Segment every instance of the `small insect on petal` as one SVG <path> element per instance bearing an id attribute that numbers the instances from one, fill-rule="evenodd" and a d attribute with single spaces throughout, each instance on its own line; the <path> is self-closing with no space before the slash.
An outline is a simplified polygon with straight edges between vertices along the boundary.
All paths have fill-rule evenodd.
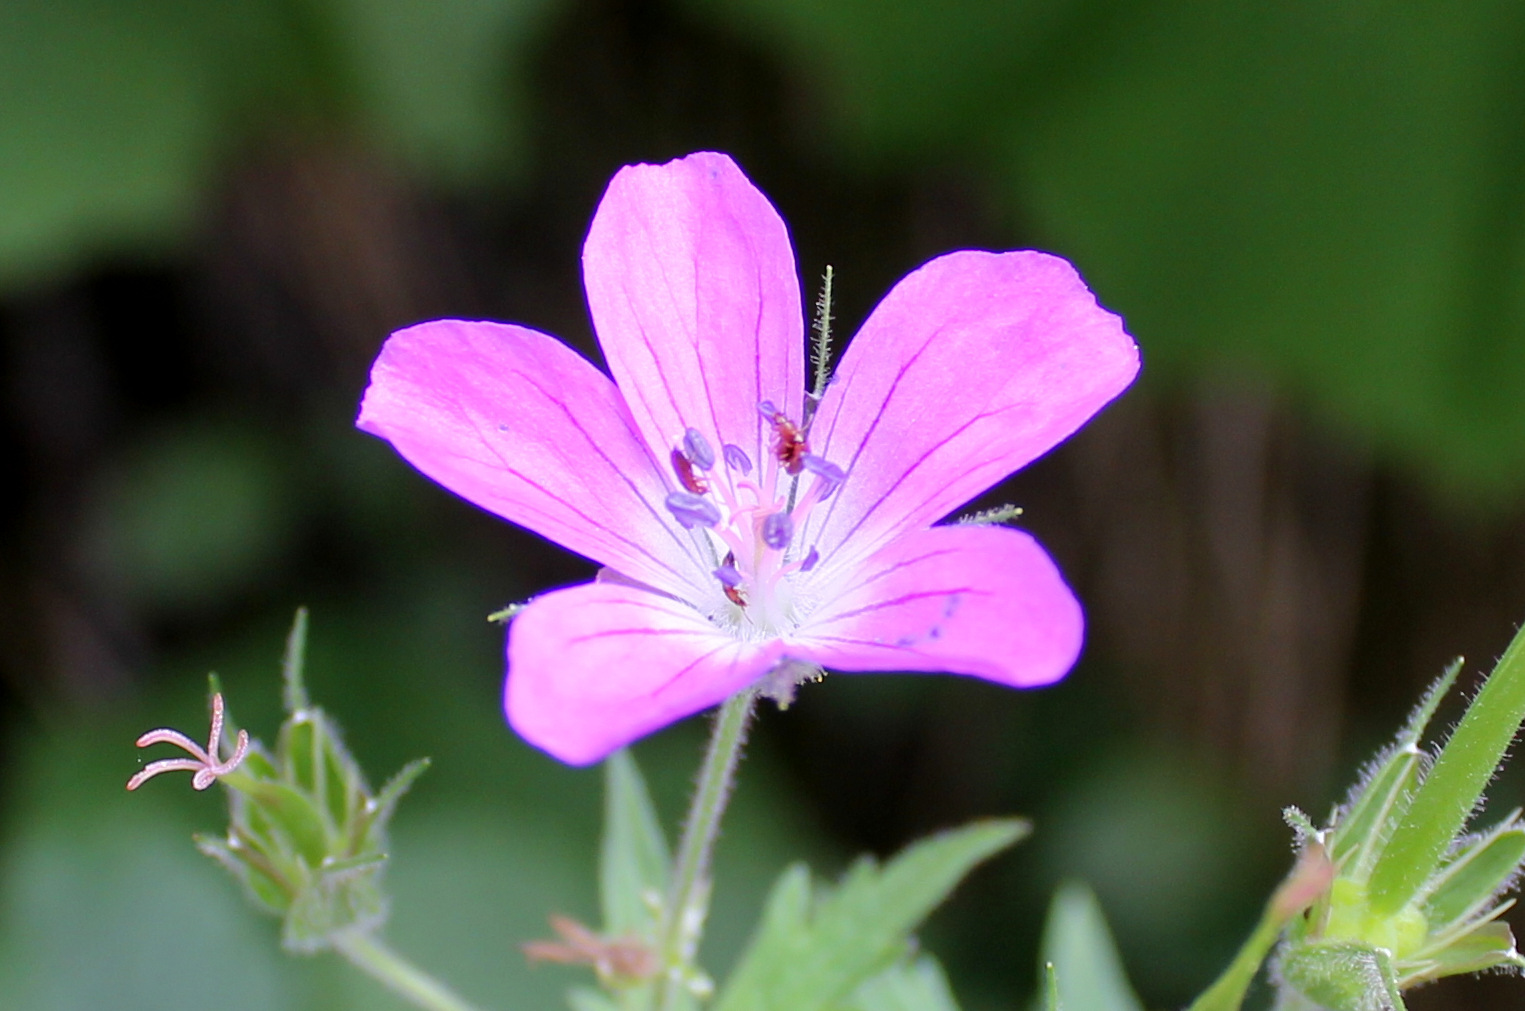
<path id="1" fill-rule="evenodd" d="M 719 508 L 712 502 L 696 494 L 685 492 L 672 492 L 665 498 L 665 506 L 684 529 L 692 529 L 697 526 L 714 527 L 720 522 L 722 517 Z"/>
<path id="2" fill-rule="evenodd" d="M 681 484 L 688 492 L 697 495 L 702 495 L 708 491 L 708 482 L 695 471 L 692 463 L 681 448 L 673 448 L 671 455 L 671 465 Z"/>
<path id="3" fill-rule="evenodd" d="M 758 408 L 770 422 L 774 430 L 774 437 L 772 448 L 778 461 L 790 475 L 798 475 L 803 467 L 803 459 L 808 453 L 808 443 L 804 432 L 773 405 L 771 401 L 763 401 Z M 768 408 L 773 408 L 770 414 Z"/>

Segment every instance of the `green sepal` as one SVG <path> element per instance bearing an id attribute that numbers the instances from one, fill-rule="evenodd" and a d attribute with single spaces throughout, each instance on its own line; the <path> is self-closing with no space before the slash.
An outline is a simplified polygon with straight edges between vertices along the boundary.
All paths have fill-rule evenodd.
<path id="1" fill-rule="evenodd" d="M 290 850 L 310 866 L 317 866 L 329 853 L 330 832 L 324 818 L 310 796 L 283 782 L 268 780 L 258 780 L 246 777 L 248 781 L 238 780 L 236 787 L 253 810 L 250 814 L 256 816 L 250 834 L 277 849 Z"/>
<path id="2" fill-rule="evenodd" d="M 1396 912 L 1409 903 L 1439 867 L 1447 851 L 1477 807 L 1483 793 L 1525 717 L 1525 630 L 1518 634 L 1475 697 L 1418 788 L 1406 812 L 1385 845 L 1370 877 L 1370 905 L 1377 914 Z"/>
<path id="3" fill-rule="evenodd" d="M 1041 948 L 1044 964 L 1052 966 L 1059 981 L 1059 993 L 1064 1005 L 1089 1011 L 1142 1011 L 1142 1004 L 1131 988 L 1100 905 L 1093 892 L 1081 882 L 1067 882 L 1057 889 L 1049 909 Z"/>
<path id="4" fill-rule="evenodd" d="M 1432 931 L 1440 934 L 1451 925 L 1477 916 L 1512 880 L 1525 856 L 1525 828 L 1518 820 L 1520 811 L 1515 811 L 1488 832 L 1467 842 L 1427 884 L 1424 906 Z"/>
<path id="5" fill-rule="evenodd" d="M 795 1011 L 822 1011 L 841 1001 L 868 979 L 906 954 L 909 935 L 975 865 L 1023 838 L 1030 830 L 1027 822 L 1007 819 L 982 822 L 915 843 L 882 867 L 870 858 L 859 859 L 835 889 L 824 889 L 813 898 L 808 872 L 801 866 L 792 867 L 780 878 L 768 900 L 761 925 L 715 1006 L 717 1011 L 771 1011 L 782 1007 Z"/>
<path id="6" fill-rule="evenodd" d="M 1365 880 L 1388 837 L 1406 812 L 1425 764 L 1420 744 L 1441 702 L 1453 686 L 1464 662 L 1457 657 L 1431 685 L 1409 717 L 1395 742 L 1369 769 L 1338 816 L 1325 842 L 1331 858 L 1347 875 Z"/>
<path id="7" fill-rule="evenodd" d="M 605 761 L 605 824 L 600 853 L 599 875 L 604 934 L 612 937 L 629 936 L 650 940 L 655 938 L 662 899 L 667 891 L 671 868 L 670 852 L 643 777 L 628 750 L 621 749 Z"/>
<path id="8" fill-rule="evenodd" d="M 1444 947 L 1429 957 L 1430 964 L 1400 978 L 1400 985 L 1405 987 L 1454 975 L 1479 972 L 1507 966 L 1518 970 L 1525 967 L 1525 961 L 1515 949 L 1515 941 L 1509 923 L 1489 917 L 1484 919 L 1467 932 L 1446 941 Z M 1498 909 L 1494 916 L 1503 912 L 1506 906 Z"/>
<path id="9" fill-rule="evenodd" d="M 334 934 L 340 931 L 355 930 L 369 932 L 379 927 L 386 917 L 386 902 L 380 887 L 379 875 L 371 873 L 319 873 L 313 876 L 293 900 L 283 919 L 282 944 L 287 950 L 298 953 L 312 953 L 329 947 Z"/>
<path id="10" fill-rule="evenodd" d="M 276 915 L 283 915 L 291 902 L 290 885 L 276 877 L 263 860 L 250 861 L 232 848 L 227 840 L 197 833 L 193 838 L 198 850 L 221 865 L 243 884 L 251 900 L 264 911 Z"/>
<path id="11" fill-rule="evenodd" d="M 397 804 L 417 780 L 433 763 L 426 757 L 410 761 L 387 781 L 380 790 L 364 806 L 361 831 L 358 837 L 364 844 L 380 847 L 384 845 L 382 834 L 395 812 Z"/>
<path id="12" fill-rule="evenodd" d="M 1279 979 L 1315 1004 L 1332 1011 L 1404 1011 L 1405 1007 L 1391 961 L 1386 950 L 1351 941 L 1316 941 L 1292 947 L 1282 955 L 1279 964 Z"/>

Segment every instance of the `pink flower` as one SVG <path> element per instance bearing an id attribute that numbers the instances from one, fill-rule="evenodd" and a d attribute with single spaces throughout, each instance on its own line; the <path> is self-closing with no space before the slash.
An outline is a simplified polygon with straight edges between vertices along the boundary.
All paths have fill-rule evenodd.
<path id="1" fill-rule="evenodd" d="M 591 318 L 614 381 L 554 338 L 518 325 L 442 319 L 394 333 L 376 361 L 357 424 L 388 441 L 420 471 L 464 498 L 606 566 L 595 581 L 541 595 L 520 612 L 510 627 L 505 704 L 509 722 L 530 742 L 570 764 L 591 763 L 640 736 L 718 703 L 768 676 L 817 666 L 842 671 L 937 671 L 977 676 L 1012 686 L 1038 686 L 1062 678 L 1079 654 L 1083 624 L 1079 605 L 1045 551 L 1026 533 L 998 526 L 932 524 L 1066 438 L 1133 380 L 1138 351 L 1116 316 L 1102 309 L 1069 263 L 1044 253 L 960 251 L 934 259 L 904 278 L 880 303 L 847 349 L 807 433 L 801 429 L 805 404 L 804 321 L 799 280 L 787 230 L 775 209 L 726 155 L 699 153 L 667 164 L 626 166 L 609 184 L 584 246 L 583 271 Z"/>

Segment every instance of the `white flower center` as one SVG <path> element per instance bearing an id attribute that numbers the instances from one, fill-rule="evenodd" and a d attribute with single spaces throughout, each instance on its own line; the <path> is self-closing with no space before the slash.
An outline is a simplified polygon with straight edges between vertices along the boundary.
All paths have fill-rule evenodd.
<path id="1" fill-rule="evenodd" d="M 717 592 L 713 602 L 696 602 L 716 621 L 744 638 L 777 636 L 796 627 L 809 605 L 796 594 L 795 575 L 812 569 L 820 557 L 814 545 L 801 545 L 796 537 L 811 509 L 836 491 L 846 476 L 839 467 L 809 452 L 806 434 L 769 401 L 758 407 L 775 432 L 770 455 L 755 468 L 743 449 L 726 443 L 718 459 L 707 438 L 695 428 L 688 428 L 671 455 L 672 466 L 684 490 L 669 494 L 666 508 L 683 527 L 693 532 L 711 559 Z"/>

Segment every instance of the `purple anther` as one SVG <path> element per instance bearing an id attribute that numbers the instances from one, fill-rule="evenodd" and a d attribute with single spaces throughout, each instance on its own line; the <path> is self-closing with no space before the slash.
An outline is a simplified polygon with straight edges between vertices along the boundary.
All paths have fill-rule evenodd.
<path id="1" fill-rule="evenodd" d="M 725 462 L 730 469 L 738 471 L 744 475 L 749 475 L 753 465 L 746 453 L 738 445 L 728 443 L 723 445 L 722 452 Z"/>
<path id="2" fill-rule="evenodd" d="M 712 448 L 703 434 L 693 427 L 688 427 L 683 438 L 684 451 L 688 459 L 705 471 L 712 469 L 716 459 Z"/>
<path id="3" fill-rule="evenodd" d="M 697 526 L 712 527 L 716 526 L 722 518 L 719 508 L 712 502 L 702 496 L 687 492 L 671 492 L 665 499 L 666 508 L 685 529 L 692 529 Z"/>
<path id="4" fill-rule="evenodd" d="M 759 413 L 770 422 L 781 413 L 776 405 L 770 400 L 763 400 L 758 405 Z"/>
<path id="5" fill-rule="evenodd" d="M 806 454 L 802 460 L 803 468 L 815 476 L 822 485 L 818 500 L 824 500 L 830 497 L 845 480 L 846 474 L 841 468 L 822 457 L 814 454 Z"/>
<path id="6" fill-rule="evenodd" d="M 761 533 L 764 543 L 770 548 L 777 550 L 784 550 L 788 545 L 793 535 L 793 520 L 787 512 L 778 512 L 770 514 L 763 520 Z"/>
<path id="7" fill-rule="evenodd" d="M 714 570 L 713 574 L 718 578 L 723 585 L 734 588 L 739 586 L 743 580 L 739 571 L 733 564 L 727 563 Z"/>
<path id="8" fill-rule="evenodd" d="M 799 572 L 808 572 L 812 570 L 819 561 L 819 553 L 816 547 L 812 546 L 810 550 L 800 564 Z"/>

